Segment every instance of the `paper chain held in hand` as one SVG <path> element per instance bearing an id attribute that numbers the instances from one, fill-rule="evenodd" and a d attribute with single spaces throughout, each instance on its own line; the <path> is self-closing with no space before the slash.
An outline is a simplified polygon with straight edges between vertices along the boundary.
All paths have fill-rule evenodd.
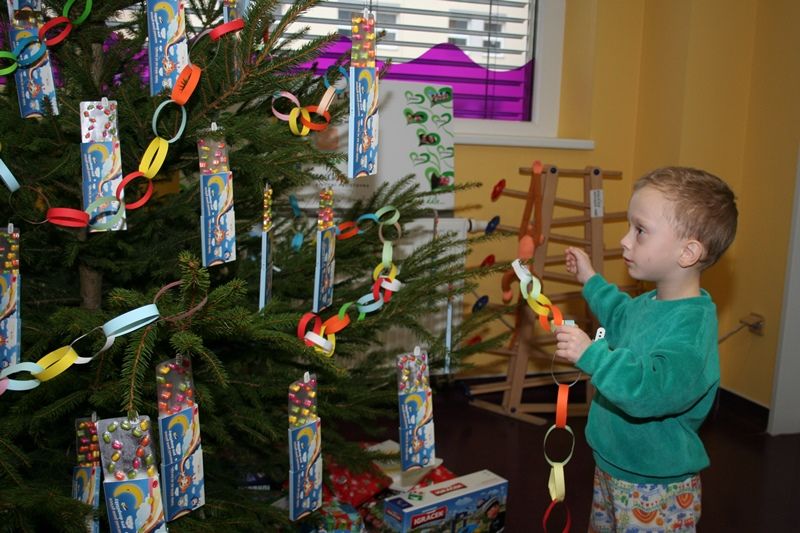
<path id="1" fill-rule="evenodd" d="M 553 368 L 555 361 L 555 355 L 551 364 L 551 375 L 554 382 L 558 387 L 555 422 L 547 431 L 544 438 L 543 449 L 545 459 L 551 468 L 548 484 L 551 501 L 542 518 L 542 529 L 547 532 L 547 524 L 552 511 L 558 503 L 563 503 L 565 499 L 565 481 L 564 468 L 571 458 L 574 450 L 575 438 L 573 430 L 567 423 L 569 389 L 580 380 L 581 373 L 570 383 L 563 383 L 558 380 Z M 541 282 L 534 276 L 520 260 L 516 259 L 512 263 L 513 270 L 520 282 L 520 290 L 523 297 L 534 312 L 538 315 L 541 326 L 547 331 L 551 331 L 551 324 L 556 326 L 567 325 L 574 326 L 574 322 L 565 320 L 560 310 L 545 296 L 541 292 Z M 559 461 L 554 460 L 548 455 L 547 448 L 548 437 L 557 429 L 565 430 L 571 438 L 571 444 L 569 452 L 565 458 Z M 571 513 L 565 503 L 566 518 L 563 532 L 569 532 L 571 525 Z M 599 327 L 595 340 L 601 339 L 604 335 L 604 329 Z M 551 312 L 553 317 L 552 321 L 549 319 Z"/>

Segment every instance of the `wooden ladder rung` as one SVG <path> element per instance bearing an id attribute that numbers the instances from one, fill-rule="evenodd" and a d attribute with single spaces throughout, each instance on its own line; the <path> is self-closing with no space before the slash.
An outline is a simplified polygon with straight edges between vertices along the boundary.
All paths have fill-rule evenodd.
<path id="1" fill-rule="evenodd" d="M 574 275 L 561 273 L 551 272 L 546 272 L 546 271 L 542 273 L 541 278 L 546 280 L 557 281 L 565 283 L 579 284 L 581 283 L 576 280 Z"/>
<path id="2" fill-rule="evenodd" d="M 567 292 L 558 293 L 547 295 L 551 302 L 556 303 L 563 302 L 579 298 L 583 298 L 582 291 L 569 291 Z"/>
<path id="3" fill-rule="evenodd" d="M 621 221 L 627 219 L 627 211 L 618 211 L 616 212 L 609 212 L 603 214 L 603 220 L 611 222 L 614 221 Z"/>
<path id="4" fill-rule="evenodd" d="M 592 217 L 588 215 L 577 215 L 574 216 L 555 218 L 551 220 L 551 227 L 559 227 L 575 225 L 592 221 Z M 627 218 L 627 212 L 614 212 L 610 213 L 605 213 L 602 218 L 604 222 L 610 222 L 626 220 Z"/>
<path id="5" fill-rule="evenodd" d="M 588 171 L 586 168 L 582 169 L 564 169 L 558 168 L 558 173 L 559 177 L 569 177 L 582 178 L 586 177 Z M 607 171 L 601 169 L 602 177 L 609 179 L 618 179 L 622 177 L 622 171 Z M 519 167 L 518 171 L 520 175 L 532 175 L 532 171 L 531 167 Z M 543 175 L 546 170 L 553 165 L 543 165 Z"/>
<path id="6" fill-rule="evenodd" d="M 623 248 L 614 248 L 612 249 L 608 249 L 604 250 L 604 257 L 606 258 L 610 258 L 622 256 L 623 252 Z"/>
<path id="7" fill-rule="evenodd" d="M 508 390 L 510 389 L 510 384 L 507 382 L 499 382 L 497 383 L 492 383 L 473 385 L 469 387 L 469 392 L 474 395 L 483 394 Z"/>
<path id="8" fill-rule="evenodd" d="M 504 232 L 513 233 L 518 234 L 519 230 L 519 227 L 503 224 L 498 224 L 496 227 L 497 230 Z"/>
<path id="9" fill-rule="evenodd" d="M 525 403 L 518 406 L 518 411 L 524 413 L 552 413 L 556 404 L 550 403 Z M 568 405 L 568 414 L 572 416 L 582 416 L 588 413 L 588 405 L 581 403 L 576 403 Z"/>
<path id="10" fill-rule="evenodd" d="M 505 188 L 504 188 L 501 193 L 503 196 L 507 196 L 515 198 L 527 200 L 529 195 L 528 192 Z"/>
<path id="11" fill-rule="evenodd" d="M 551 227 L 559 227 L 570 226 L 585 223 L 590 221 L 591 217 L 587 215 L 581 215 L 577 216 L 563 217 L 557 218 L 553 218 L 551 222 Z"/>
<path id="12" fill-rule="evenodd" d="M 501 348 L 491 349 L 487 350 L 487 353 L 495 355 L 514 356 L 518 355 L 518 351 L 513 349 Z"/>
<path id="13" fill-rule="evenodd" d="M 565 244 L 570 244 L 578 246 L 590 246 L 591 242 L 589 239 L 579 238 L 571 236 L 559 234 L 555 234 L 551 233 L 549 237 L 549 241 L 557 242 Z"/>
<path id="14" fill-rule="evenodd" d="M 589 209 L 590 206 L 584 202 L 572 200 L 561 198 L 554 198 L 554 205 L 558 206 L 579 209 Z"/>

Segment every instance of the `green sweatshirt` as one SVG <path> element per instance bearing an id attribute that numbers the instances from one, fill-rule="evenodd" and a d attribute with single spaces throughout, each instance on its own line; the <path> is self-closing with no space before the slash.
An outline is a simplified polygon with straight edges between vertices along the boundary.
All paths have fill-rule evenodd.
<path id="1" fill-rule="evenodd" d="M 713 404 L 720 380 L 718 353 L 716 307 L 705 289 L 698 297 L 667 301 L 655 300 L 655 290 L 633 298 L 596 274 L 585 283 L 583 295 L 606 332 L 605 338 L 594 342 L 576 363 L 577 367 L 590 375 L 596 391 L 589 414 L 585 435 L 600 469 L 617 478 L 634 483 L 670 483 L 682 480 L 708 466 L 709 459 L 697 432 Z"/>

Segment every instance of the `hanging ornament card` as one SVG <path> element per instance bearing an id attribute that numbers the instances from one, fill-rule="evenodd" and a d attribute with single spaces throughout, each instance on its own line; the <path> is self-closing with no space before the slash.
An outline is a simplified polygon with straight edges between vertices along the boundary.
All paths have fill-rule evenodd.
<path id="1" fill-rule="evenodd" d="M 321 421 L 317 414 L 316 401 L 317 388 L 316 376 L 306 372 L 303 379 L 296 381 L 290 385 L 288 394 L 289 422 L 288 436 L 289 440 L 290 469 L 289 476 L 289 519 L 298 520 L 322 506 L 322 467 L 321 444 Z"/>
<path id="2" fill-rule="evenodd" d="M 205 267 L 217 265 L 236 260 L 236 244 L 233 181 L 228 162 L 228 148 L 224 140 L 201 138 L 198 142 L 199 161 L 201 180 L 201 232 L 202 262 Z"/>
<path id="3" fill-rule="evenodd" d="M 85 504 L 92 506 L 95 510 L 99 508 L 100 486 L 102 479 L 101 475 L 99 443 L 96 423 L 90 418 L 76 419 L 76 444 L 78 465 L 73 469 L 72 492 L 72 497 Z M 86 531 L 90 533 L 99 533 L 99 522 L 97 518 L 87 518 Z"/>
<path id="4" fill-rule="evenodd" d="M 165 517 L 168 522 L 185 515 L 205 504 L 203 460 L 199 423 L 199 409 L 194 400 L 194 386 L 191 368 L 191 360 L 187 357 L 179 357 L 158 363 L 156 370 L 156 378 L 158 399 L 162 486 Z"/>
<path id="5" fill-rule="evenodd" d="M 20 362 L 21 336 L 20 299 L 21 280 L 19 270 L 20 236 L 19 232 L 11 223 L 5 228 L 0 229 L 0 371 Z"/>
<path id="6" fill-rule="evenodd" d="M 249 6 L 249 0 L 223 0 L 223 18 L 226 23 L 239 18 L 243 18 Z"/>
<path id="7" fill-rule="evenodd" d="M 352 21 L 352 42 L 350 76 L 350 103 L 348 153 L 348 176 L 351 180 L 376 174 L 378 159 L 378 82 L 375 53 L 376 42 L 375 35 L 375 21 L 374 12 L 365 12 L 363 16 L 353 16 Z"/>
<path id="8" fill-rule="evenodd" d="M 123 178 L 120 147 L 117 126 L 117 101 L 104 99 L 100 101 L 85 101 L 80 103 L 82 181 L 83 197 L 83 210 L 87 209 L 102 198 L 115 198 L 117 189 Z M 93 225 L 106 223 L 111 225 L 103 229 L 91 229 L 91 231 L 124 230 L 126 226 L 124 207 L 114 200 L 96 206 L 89 214 Z"/>
<path id="9" fill-rule="evenodd" d="M 137 416 L 133 418 L 122 417 L 99 420 L 97 424 L 102 465 L 104 476 L 103 489 L 107 511 L 109 526 L 112 533 L 131 533 L 146 532 L 167 533 L 162 504 L 161 489 L 153 446 L 152 429 L 149 416 Z"/>
<path id="10" fill-rule="evenodd" d="M 333 290 L 335 270 L 335 258 L 336 228 L 333 221 L 333 189 L 325 189 L 320 194 L 320 205 L 318 217 L 318 227 L 316 243 L 316 263 L 312 312 L 317 313 L 333 304 Z"/>
<path id="11" fill-rule="evenodd" d="M 27 39 L 33 39 L 37 42 L 26 46 L 17 59 L 21 65 L 14 71 L 21 117 L 26 118 L 42 117 L 47 113 L 58 114 L 53 72 L 48 51 L 41 49 L 45 46 L 38 41 L 38 32 L 44 22 L 42 4 L 41 0 L 7 0 L 10 23 L 10 47 L 13 51 L 20 43 Z M 50 109 L 46 109 L 49 101 Z"/>
<path id="12" fill-rule="evenodd" d="M 429 383 L 429 374 L 427 354 L 416 347 L 414 352 L 402 354 L 397 357 L 398 402 L 400 414 L 400 437 L 401 467 L 403 471 L 430 466 L 435 461 L 435 451 L 432 392 Z"/>
<path id="13" fill-rule="evenodd" d="M 273 271 L 271 230 L 273 226 L 272 217 L 272 187 L 267 183 L 265 186 L 263 200 L 263 208 L 262 231 L 261 236 L 262 240 L 259 296 L 259 311 L 264 308 L 271 298 L 272 279 Z"/>
<path id="14" fill-rule="evenodd" d="M 189 63 L 187 38 L 185 28 L 185 13 L 182 0 L 147 0 L 148 42 L 148 50 L 150 81 L 150 95 L 154 96 L 165 90 L 172 90 L 181 72 Z"/>

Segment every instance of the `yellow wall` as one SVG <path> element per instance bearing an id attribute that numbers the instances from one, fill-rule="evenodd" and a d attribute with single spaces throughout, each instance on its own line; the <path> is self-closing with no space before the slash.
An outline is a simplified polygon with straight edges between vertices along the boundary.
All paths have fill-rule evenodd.
<path id="1" fill-rule="evenodd" d="M 523 201 L 503 198 L 492 204 L 488 195 L 495 182 L 504 177 L 512 188 L 527 189 L 527 180 L 516 171 L 536 159 L 565 168 L 581 168 L 589 164 L 624 172 L 624 180 L 606 183 L 606 211 L 625 210 L 632 179 L 649 169 L 668 163 L 702 167 L 724 177 L 738 194 L 740 227 L 736 242 L 724 259 L 705 274 L 704 283 L 719 304 L 721 333 L 730 330 L 750 311 L 766 316 L 766 331 L 762 338 L 743 331 L 721 346 L 723 387 L 768 406 L 777 345 L 797 152 L 800 135 L 800 34 L 795 27 L 800 17 L 800 3 L 793 0 L 568 0 L 559 132 L 562 137 L 594 139 L 596 149 L 588 151 L 478 146 L 459 146 L 456 172 L 460 180 L 484 182 L 484 188 L 458 196 L 459 216 L 488 219 L 499 213 L 506 224 L 518 225 Z M 500 260 L 514 259 L 517 240 L 509 238 L 479 247 L 473 254 L 471 263 L 477 264 L 490 252 Z M 505 359 L 481 354 L 473 359 L 476 374 L 505 372 Z M 629 282 L 619 261 L 607 261 L 606 274 L 615 282 Z M 479 292 L 500 301 L 499 279 L 484 279 Z M 625 224 L 611 224 L 605 236 L 606 247 L 616 247 Z M 534 363 L 533 370 L 547 367 Z"/>

